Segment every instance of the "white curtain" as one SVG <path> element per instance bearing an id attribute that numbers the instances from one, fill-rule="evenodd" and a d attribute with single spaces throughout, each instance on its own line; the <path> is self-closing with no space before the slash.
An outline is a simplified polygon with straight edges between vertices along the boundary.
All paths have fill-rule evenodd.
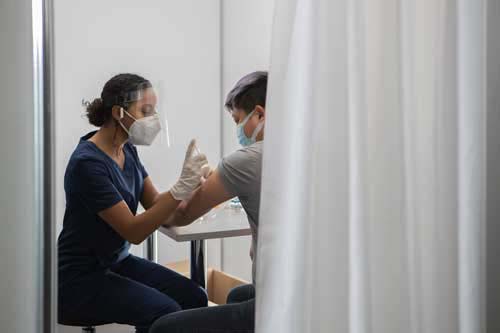
<path id="1" fill-rule="evenodd" d="M 485 66 L 486 0 L 278 0 L 276 4 L 268 96 L 257 276 L 257 333 L 485 333 L 484 285 L 485 167 Z"/>

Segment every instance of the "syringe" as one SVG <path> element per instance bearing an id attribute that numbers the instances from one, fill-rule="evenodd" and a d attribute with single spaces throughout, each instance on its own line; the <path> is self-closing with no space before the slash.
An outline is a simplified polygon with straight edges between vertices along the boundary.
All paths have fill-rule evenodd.
<path id="1" fill-rule="evenodd" d="M 209 165 L 207 164 L 206 164 L 201 167 L 202 174 L 205 179 L 208 178 L 211 169 Z M 196 155 L 201 155 L 201 152 L 197 146 L 195 146 L 195 149 Z"/>

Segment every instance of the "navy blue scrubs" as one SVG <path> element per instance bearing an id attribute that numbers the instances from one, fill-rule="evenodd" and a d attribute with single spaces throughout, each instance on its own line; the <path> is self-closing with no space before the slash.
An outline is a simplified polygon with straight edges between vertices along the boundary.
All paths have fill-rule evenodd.
<path id="1" fill-rule="evenodd" d="M 99 217 L 98 213 L 124 200 L 134 215 L 143 193 L 144 179 L 149 176 L 140 161 L 135 147 L 129 143 L 124 144 L 125 161 L 123 171 L 116 162 L 101 150 L 92 142 L 87 140 L 96 132 L 92 132 L 82 137 L 71 157 L 65 173 L 64 185 L 66 196 L 66 207 L 63 225 L 58 242 L 59 264 L 59 323 L 71 325 L 94 325 L 110 323 L 118 323 L 136 326 L 138 332 L 146 332 L 155 319 L 165 314 L 184 309 L 206 306 L 207 300 L 205 292 L 190 280 L 164 267 L 129 254 L 130 244 L 103 220 Z"/>

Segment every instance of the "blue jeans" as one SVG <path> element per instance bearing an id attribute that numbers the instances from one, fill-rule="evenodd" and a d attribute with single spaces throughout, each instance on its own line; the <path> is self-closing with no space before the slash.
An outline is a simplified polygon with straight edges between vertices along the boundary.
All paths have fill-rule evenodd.
<path id="1" fill-rule="evenodd" d="M 164 267 L 141 258 L 131 255 L 108 270 L 93 272 L 85 275 L 59 289 L 59 320 L 60 324 L 84 326 L 116 323 L 136 326 L 136 333 L 148 332 L 150 325 L 158 318 L 166 314 L 182 310 L 207 306 L 207 296 L 205 291 L 189 279 Z"/>
<path id="2" fill-rule="evenodd" d="M 150 333 L 223 333 L 227 332 L 250 333 L 254 333 L 255 307 L 255 290 L 253 285 L 245 285 L 233 289 L 228 296 L 227 304 L 219 306 L 183 311 L 178 312 L 163 316 L 154 323 L 151 328 Z"/>

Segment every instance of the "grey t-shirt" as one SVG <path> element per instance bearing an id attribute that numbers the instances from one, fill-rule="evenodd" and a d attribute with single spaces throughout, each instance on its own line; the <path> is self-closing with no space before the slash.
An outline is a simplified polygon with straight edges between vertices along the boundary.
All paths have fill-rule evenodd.
<path id="1" fill-rule="evenodd" d="M 261 181 L 262 158 L 263 140 L 249 146 L 236 151 L 223 158 L 219 164 L 217 170 L 220 176 L 225 189 L 231 194 L 238 197 L 247 215 L 252 233 L 252 246 L 251 250 L 253 262 L 252 271 L 253 278 L 255 281 L 256 255 L 258 232 L 259 216 Z"/>

